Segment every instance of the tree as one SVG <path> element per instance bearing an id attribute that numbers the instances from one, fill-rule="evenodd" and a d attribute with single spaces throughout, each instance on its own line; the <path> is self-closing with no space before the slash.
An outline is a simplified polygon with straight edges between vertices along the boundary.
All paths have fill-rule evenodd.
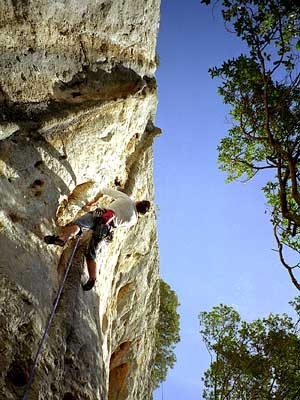
<path id="1" fill-rule="evenodd" d="M 152 371 L 153 387 L 157 388 L 162 381 L 166 380 L 168 369 L 173 367 L 176 361 L 176 356 L 174 352 L 175 346 L 180 340 L 179 332 L 180 318 L 176 308 L 179 306 L 178 298 L 176 294 L 167 283 L 161 279 L 159 280 L 160 294 L 160 301 L 159 318 L 156 329 L 155 345 L 156 349 L 156 355 Z"/>
<path id="2" fill-rule="evenodd" d="M 222 79 L 218 90 L 225 103 L 231 105 L 232 126 L 218 147 L 219 155 L 218 160 L 221 169 L 227 172 L 227 181 L 252 179 L 255 175 L 264 171 L 266 176 L 266 183 L 263 189 L 269 206 L 274 233 L 281 263 L 287 270 L 294 285 L 300 291 L 300 282 L 297 276 L 300 264 L 286 260 L 286 247 L 293 249 L 298 260 L 300 245 L 300 193 L 299 189 L 300 179 L 300 86 L 299 52 L 300 46 L 300 8 L 294 0 L 222 0 L 222 13 L 227 29 L 233 32 L 247 44 L 247 53 L 226 61 L 219 67 L 214 67 L 209 70 L 211 77 Z M 205 4 L 210 4 L 210 0 L 201 0 Z"/>
<path id="3" fill-rule="evenodd" d="M 204 384 L 203 398 L 207 400 L 294 400 L 300 399 L 300 338 L 299 334 L 300 322 L 300 295 L 291 304 L 296 311 L 297 315 L 296 321 L 286 314 L 281 315 L 271 314 L 266 318 L 256 320 L 252 322 L 242 321 L 238 312 L 231 307 L 222 304 L 213 308 L 210 312 L 201 312 L 199 316 L 202 338 L 211 356 L 210 368 L 205 372 L 202 380 Z"/>

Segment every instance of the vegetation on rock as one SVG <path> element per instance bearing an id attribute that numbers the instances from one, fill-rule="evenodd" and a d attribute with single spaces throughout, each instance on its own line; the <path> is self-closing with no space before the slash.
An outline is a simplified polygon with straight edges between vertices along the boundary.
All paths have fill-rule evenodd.
<path id="1" fill-rule="evenodd" d="M 166 380 L 168 369 L 173 367 L 176 361 L 176 356 L 174 352 L 175 346 L 180 340 L 179 332 L 180 318 L 179 314 L 177 312 L 177 308 L 179 305 L 178 298 L 175 292 L 167 283 L 160 279 L 159 284 L 160 301 L 159 316 L 158 322 L 156 328 L 155 346 L 156 354 L 152 372 L 153 387 L 157 388 L 162 381 Z"/>

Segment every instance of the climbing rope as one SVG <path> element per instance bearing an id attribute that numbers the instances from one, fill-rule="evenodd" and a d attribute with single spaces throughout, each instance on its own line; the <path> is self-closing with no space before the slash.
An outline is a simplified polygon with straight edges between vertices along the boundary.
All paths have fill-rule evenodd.
<path id="1" fill-rule="evenodd" d="M 75 244 L 71 255 L 69 259 L 63 279 L 60 285 L 58 293 L 56 298 L 49 318 L 43 335 L 38 348 L 33 364 L 31 369 L 29 378 L 25 387 L 22 398 L 21 400 L 26 400 L 27 398 L 28 392 L 32 382 L 39 357 L 41 353 L 42 347 L 44 343 L 50 327 L 54 316 L 56 311 L 57 306 L 59 302 L 66 279 L 73 261 L 76 250 L 78 246 L 79 241 L 81 237 L 81 233 L 77 238 L 77 240 Z"/>

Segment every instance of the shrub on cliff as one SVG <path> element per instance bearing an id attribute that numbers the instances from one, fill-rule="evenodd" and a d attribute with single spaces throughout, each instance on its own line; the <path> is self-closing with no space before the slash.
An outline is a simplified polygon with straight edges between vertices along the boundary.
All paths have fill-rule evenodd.
<path id="1" fill-rule="evenodd" d="M 175 346 L 180 340 L 179 332 L 180 318 L 179 314 L 177 312 L 177 308 L 179 305 L 178 298 L 176 294 L 167 283 L 160 279 L 159 283 L 160 301 L 159 318 L 156 329 L 156 336 L 155 340 L 156 350 L 156 354 L 152 372 L 153 385 L 156 389 L 162 381 L 166 380 L 168 369 L 173 367 L 176 361 L 176 356 L 174 352 Z"/>

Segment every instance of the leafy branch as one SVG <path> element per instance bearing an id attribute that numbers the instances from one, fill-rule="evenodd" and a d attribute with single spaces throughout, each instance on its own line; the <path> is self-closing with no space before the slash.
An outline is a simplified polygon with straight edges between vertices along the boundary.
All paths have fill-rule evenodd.
<path id="1" fill-rule="evenodd" d="M 298 68 L 300 43 L 300 7 L 290 0 L 221 0 L 223 18 L 227 26 L 248 45 L 248 53 L 226 61 L 219 67 L 214 67 L 209 70 L 211 77 L 222 79 L 218 90 L 225 103 L 230 105 L 233 126 L 229 129 L 227 136 L 222 139 L 218 148 L 219 153 L 218 160 L 221 169 L 227 172 L 227 181 L 239 180 L 246 182 L 267 170 L 274 171 L 272 180 L 266 183 L 264 190 L 268 203 L 271 208 L 271 219 L 277 244 L 286 245 L 293 249 L 299 258 L 300 240 L 298 229 L 300 222 L 300 93 L 299 85 L 300 79 Z M 287 270 L 295 287 L 300 291 L 300 285 L 295 276 L 290 273 L 293 269 L 284 259 L 281 246 L 279 246 L 279 257 L 282 264 Z M 210 1 L 202 1 L 203 4 L 210 4 Z"/>

